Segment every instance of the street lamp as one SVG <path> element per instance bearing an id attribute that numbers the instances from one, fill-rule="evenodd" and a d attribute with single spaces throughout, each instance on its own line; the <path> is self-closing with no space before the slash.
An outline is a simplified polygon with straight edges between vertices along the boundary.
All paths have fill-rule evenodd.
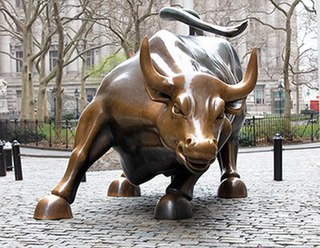
<path id="1" fill-rule="evenodd" d="M 279 93 L 279 111 L 281 117 L 282 114 L 282 93 L 284 88 L 280 82 L 277 88 Z"/>
<path id="2" fill-rule="evenodd" d="M 76 88 L 74 92 L 74 95 L 76 99 L 76 117 L 78 120 L 79 116 L 79 105 L 78 100 L 80 95 L 78 89 Z"/>

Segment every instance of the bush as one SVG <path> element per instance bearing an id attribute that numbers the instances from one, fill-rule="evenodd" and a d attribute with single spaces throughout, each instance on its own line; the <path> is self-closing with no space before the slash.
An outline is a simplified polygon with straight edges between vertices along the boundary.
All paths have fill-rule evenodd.
<path id="1" fill-rule="evenodd" d="M 46 139 L 46 137 L 44 134 L 40 133 L 38 133 L 38 134 L 30 130 L 26 130 L 19 129 L 15 130 L 8 130 L 6 137 L 6 140 L 10 141 L 17 140 L 21 143 L 27 143 L 38 142 L 44 139 Z"/>

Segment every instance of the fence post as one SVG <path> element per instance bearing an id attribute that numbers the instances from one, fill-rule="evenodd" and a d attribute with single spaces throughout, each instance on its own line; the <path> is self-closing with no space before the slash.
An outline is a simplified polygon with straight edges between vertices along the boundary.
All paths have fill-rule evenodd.
<path id="1" fill-rule="evenodd" d="M 8 132 L 9 126 L 9 120 L 6 120 L 5 132 L 5 136 L 4 136 L 6 140 L 10 140 L 8 139 L 9 133 L 8 135 L 9 130 Z"/>
<path id="2" fill-rule="evenodd" d="M 20 145 L 17 140 L 14 140 L 12 144 L 13 155 L 14 165 L 15 176 L 15 180 L 23 180 L 21 164 L 21 163 Z"/>
<path id="3" fill-rule="evenodd" d="M 313 114 L 312 112 L 310 117 L 311 125 L 311 138 L 310 136 L 312 143 L 314 141 L 313 134 L 314 129 L 313 128 L 313 122 L 314 124 L 313 118 Z"/>
<path id="4" fill-rule="evenodd" d="M 35 122 L 35 126 L 36 138 L 36 146 L 38 146 L 38 121 L 36 118 Z"/>
<path id="5" fill-rule="evenodd" d="M 68 149 L 68 127 L 69 123 L 67 119 L 66 121 L 66 125 L 65 129 L 66 135 L 66 149 Z"/>
<path id="6" fill-rule="evenodd" d="M 255 117 L 254 115 L 252 119 L 253 123 L 253 140 L 254 144 L 252 145 L 256 146 L 256 125 L 255 127 L 256 124 Z"/>
<path id="7" fill-rule="evenodd" d="M 3 143 L 0 139 L 0 176 L 6 176 L 6 167 L 4 154 L 3 147 Z"/>
<path id="8" fill-rule="evenodd" d="M 52 136 L 51 125 L 52 123 L 50 119 L 49 124 L 49 147 L 52 147 Z"/>
<path id="9" fill-rule="evenodd" d="M 14 135 L 16 138 L 17 134 L 17 131 L 18 121 L 16 118 L 14 121 L 15 124 L 14 127 L 15 125 L 14 130 Z"/>
<path id="10" fill-rule="evenodd" d="M 274 147 L 274 180 L 277 181 L 282 181 L 282 139 L 283 139 L 281 135 L 278 133 L 273 137 Z"/>
<path id="11" fill-rule="evenodd" d="M 23 122 L 24 124 L 24 144 L 26 144 L 28 139 L 27 136 L 27 121 L 25 118 Z M 23 144 L 23 141 L 22 142 Z"/>

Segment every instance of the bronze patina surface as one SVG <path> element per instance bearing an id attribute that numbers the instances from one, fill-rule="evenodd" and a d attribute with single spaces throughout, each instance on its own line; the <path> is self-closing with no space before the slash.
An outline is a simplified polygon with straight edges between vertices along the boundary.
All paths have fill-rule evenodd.
<path id="1" fill-rule="evenodd" d="M 229 42 L 223 39 L 203 36 L 178 36 L 166 31 L 158 31 L 150 40 L 144 37 L 140 50 L 137 55 L 118 66 L 105 77 L 94 99 L 81 115 L 76 133 L 75 144 L 65 175 L 53 190 L 51 195 L 40 200 L 35 211 L 34 219 L 59 219 L 72 217 L 70 205 L 74 200 L 80 182 L 84 174 L 93 163 L 112 147 L 120 154 L 124 174 L 122 178 L 114 181 L 109 189 L 109 196 L 135 196 L 140 195 L 139 185 L 160 174 L 172 177 L 172 181 L 166 190 L 166 194 L 159 200 L 155 209 L 155 217 L 159 219 L 180 219 L 192 217 L 192 210 L 190 202 L 193 197 L 193 188 L 200 176 L 207 170 L 214 160 L 218 158 L 221 170 L 221 183 L 218 189 L 218 197 L 230 198 L 247 196 L 247 190 L 236 168 L 238 145 L 238 135 L 245 116 L 244 108 L 246 97 L 254 89 L 257 79 L 257 51 L 253 49 L 246 71 L 243 77 L 237 54 Z M 203 26 L 196 24 L 197 18 L 186 12 L 187 20 L 191 17 L 192 26 L 198 29 Z"/>

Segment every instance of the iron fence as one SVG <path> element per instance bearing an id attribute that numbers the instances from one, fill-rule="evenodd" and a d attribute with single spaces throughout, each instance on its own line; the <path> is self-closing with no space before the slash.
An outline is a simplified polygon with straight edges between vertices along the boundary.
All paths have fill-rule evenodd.
<path id="1" fill-rule="evenodd" d="M 319 115 L 313 114 L 308 115 L 300 115 L 289 117 L 274 116 L 260 117 L 247 117 L 241 130 L 239 137 L 240 145 L 245 146 L 251 146 L 264 145 L 272 143 L 274 135 L 278 133 L 283 137 L 283 141 L 287 143 L 294 143 L 303 142 L 319 140 Z"/>
<path id="2" fill-rule="evenodd" d="M 302 142 L 319 140 L 319 115 L 312 114 L 308 115 L 304 115 L 294 116 L 290 118 L 276 116 L 258 117 L 247 117 L 241 130 L 239 136 L 240 145 L 245 146 L 256 146 L 269 144 L 273 142 L 273 138 L 276 133 L 278 133 L 284 138 L 283 142 Z M 44 122 L 39 121 L 0 120 L 0 140 L 12 141 L 17 140 L 22 144 L 30 146 L 70 149 L 73 147 L 77 120 L 66 120 L 61 123 L 59 130 L 56 126 L 54 121 Z"/>
<path id="3" fill-rule="evenodd" d="M 0 139 L 8 141 L 17 140 L 22 144 L 30 146 L 56 148 L 71 149 L 74 142 L 75 132 L 77 121 L 66 120 L 62 122 L 58 130 L 57 126 L 54 121 L 45 122 L 22 120 L 24 121 L 14 120 L 0 120 Z"/>

